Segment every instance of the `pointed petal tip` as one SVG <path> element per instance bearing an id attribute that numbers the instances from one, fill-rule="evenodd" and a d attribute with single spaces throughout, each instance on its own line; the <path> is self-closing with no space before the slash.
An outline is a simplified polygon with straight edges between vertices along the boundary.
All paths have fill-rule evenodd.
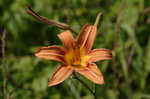
<path id="1" fill-rule="evenodd" d="M 33 55 L 38 56 L 39 49 L 38 51 L 36 50 L 35 54 Z"/>
<path id="2" fill-rule="evenodd" d="M 49 87 L 59 84 L 68 78 L 70 78 L 68 77 L 72 74 L 73 70 L 74 69 L 71 69 L 66 66 L 59 66 L 55 71 L 52 76 L 48 83 L 48 85 Z"/>
<path id="3" fill-rule="evenodd" d="M 96 83 L 100 85 L 106 84 L 105 83 L 105 82 L 103 78 L 103 77 Z"/>
<path id="4" fill-rule="evenodd" d="M 98 84 L 99 85 L 103 85 L 105 82 L 103 76 L 98 77 L 96 80 L 94 77 L 92 81 L 91 79 L 92 82 Z"/>
<path id="5" fill-rule="evenodd" d="M 48 82 L 48 87 L 54 86 Z"/>
<path id="6" fill-rule="evenodd" d="M 50 81 L 48 83 L 48 87 L 51 87 L 57 85 L 59 83 L 55 83 Z"/>
<path id="7" fill-rule="evenodd" d="M 37 48 L 34 55 L 37 56 L 37 55 L 41 50 L 41 48 Z"/>
<path id="8" fill-rule="evenodd" d="M 35 52 L 34 56 L 35 54 L 35 56 L 40 58 L 39 53 L 40 52 Z"/>

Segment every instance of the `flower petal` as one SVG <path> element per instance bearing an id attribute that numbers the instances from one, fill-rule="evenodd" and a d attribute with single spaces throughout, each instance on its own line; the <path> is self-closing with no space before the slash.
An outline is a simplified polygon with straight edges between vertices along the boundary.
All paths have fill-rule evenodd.
<path id="1" fill-rule="evenodd" d="M 83 46 L 87 40 L 88 36 L 90 32 L 91 26 L 89 24 L 85 24 L 82 28 L 80 33 L 79 34 L 78 38 L 77 39 L 77 43 L 81 46 Z"/>
<path id="2" fill-rule="evenodd" d="M 66 79 L 72 74 L 73 70 L 72 68 L 68 68 L 68 66 L 61 66 L 59 67 L 58 67 L 52 76 L 51 80 L 48 82 L 48 86 L 53 86 L 58 84 L 62 82 Z"/>
<path id="3" fill-rule="evenodd" d="M 104 81 L 102 73 L 101 73 L 96 64 L 92 63 L 93 64 L 88 64 L 90 65 L 83 69 L 76 69 L 76 73 L 77 72 L 84 76 L 88 79 L 94 82 L 95 83 L 100 84 L 104 84 Z"/>
<path id="4" fill-rule="evenodd" d="M 112 51 L 107 49 L 99 48 L 100 49 L 95 49 L 90 52 L 88 56 L 92 57 L 88 60 L 91 62 L 95 62 L 101 60 L 105 60 L 112 59 Z"/>
<path id="5" fill-rule="evenodd" d="M 58 35 L 59 38 L 62 42 L 66 48 L 71 48 L 75 46 L 75 41 L 70 31 L 66 31 L 64 32 L 63 32 L 59 34 Z"/>
<path id="6" fill-rule="evenodd" d="M 55 46 L 51 46 L 38 48 L 35 54 L 35 56 L 36 56 L 43 59 L 53 60 L 64 63 L 64 59 L 65 49 L 63 47 L 57 46 L 53 45 Z"/>
<path id="7" fill-rule="evenodd" d="M 79 46 L 81 47 L 85 47 L 87 51 L 91 50 L 92 47 L 96 36 L 97 28 L 96 26 L 85 24 L 87 25 L 82 26 L 84 27 L 82 28 L 80 33 L 77 39 L 77 44 L 81 45 Z"/>

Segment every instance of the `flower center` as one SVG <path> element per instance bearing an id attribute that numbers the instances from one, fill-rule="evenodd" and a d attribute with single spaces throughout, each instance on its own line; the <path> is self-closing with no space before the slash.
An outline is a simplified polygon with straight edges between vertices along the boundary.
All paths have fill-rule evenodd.
<path id="1" fill-rule="evenodd" d="M 85 67 L 87 64 L 87 62 L 89 58 L 90 57 L 86 55 L 84 49 L 83 49 L 77 48 L 79 49 L 69 49 L 67 53 L 65 55 L 65 59 L 67 63 L 67 65 L 72 66 L 70 67 L 80 68 Z"/>

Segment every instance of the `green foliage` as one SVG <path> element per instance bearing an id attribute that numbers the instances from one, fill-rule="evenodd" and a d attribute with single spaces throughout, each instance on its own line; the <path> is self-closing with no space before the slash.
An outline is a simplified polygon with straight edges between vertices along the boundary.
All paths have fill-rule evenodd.
<path id="1" fill-rule="evenodd" d="M 61 84 L 53 87 L 48 87 L 47 84 L 49 78 L 53 72 L 57 65 L 55 62 L 44 60 L 38 60 L 34 55 L 36 47 L 37 48 L 40 46 L 55 45 L 59 45 L 61 44 L 56 35 L 63 31 L 53 26 L 48 26 L 39 22 L 30 16 L 26 12 L 26 8 L 28 4 L 37 12 L 41 15 L 46 17 L 52 20 L 60 21 L 70 25 L 76 32 L 79 32 L 82 26 L 87 23 L 94 24 L 97 13 L 103 12 L 103 18 L 100 25 L 95 43 L 93 48 L 107 48 L 113 50 L 113 61 L 102 61 L 97 63 L 100 69 L 103 73 L 105 78 L 105 85 L 95 85 L 96 93 L 99 99 L 150 99 L 150 84 L 149 86 L 150 78 L 150 27 L 150 12 L 145 14 L 145 9 L 150 6 L 150 1 L 138 0 L 69 0 L 10 0 L 0 0 L 0 26 L 4 27 L 7 32 L 6 39 L 6 52 L 5 59 L 0 58 L 0 99 L 5 99 L 7 96 L 11 99 L 93 99 L 93 97 L 88 90 L 77 81 L 75 79 L 71 78 L 65 81 Z M 84 78 L 80 77 L 92 88 L 94 88 L 92 83 Z"/>

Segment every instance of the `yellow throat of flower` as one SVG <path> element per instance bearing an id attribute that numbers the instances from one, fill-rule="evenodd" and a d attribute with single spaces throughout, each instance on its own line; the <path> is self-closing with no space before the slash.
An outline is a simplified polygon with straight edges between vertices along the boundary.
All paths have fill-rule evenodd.
<path id="1" fill-rule="evenodd" d="M 67 53 L 65 55 L 65 61 L 68 63 L 66 64 L 74 68 L 81 68 L 86 67 L 87 63 L 89 59 L 89 55 L 88 57 L 85 53 L 85 50 L 80 48 L 76 49 L 69 49 Z"/>

